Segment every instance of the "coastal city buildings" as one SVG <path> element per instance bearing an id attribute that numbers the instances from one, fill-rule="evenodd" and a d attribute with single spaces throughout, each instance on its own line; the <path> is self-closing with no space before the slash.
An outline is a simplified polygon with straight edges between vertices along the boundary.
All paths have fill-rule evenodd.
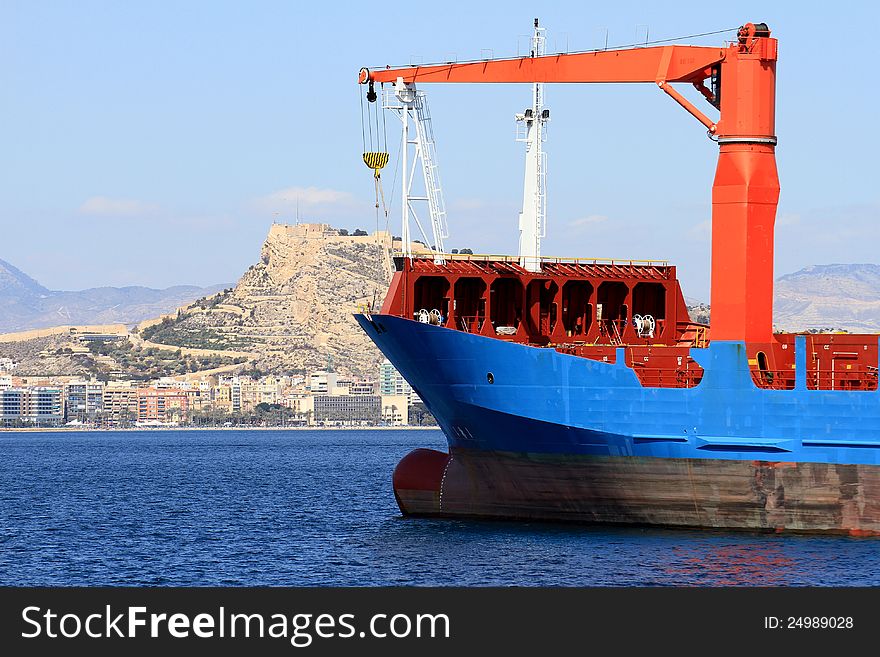
<path id="1" fill-rule="evenodd" d="M 382 403 L 380 396 L 370 395 L 353 396 L 349 395 L 322 395 L 316 397 L 314 401 L 314 417 L 317 422 L 324 423 L 336 422 L 343 423 L 366 423 L 375 424 L 380 420 Z"/>
<path id="2" fill-rule="evenodd" d="M 426 415 L 423 406 L 416 414 L 411 409 L 421 401 L 388 361 L 379 366 L 376 380 L 359 380 L 343 377 L 332 371 L 321 370 L 302 375 L 278 375 L 251 376 L 242 374 L 198 375 L 163 377 L 151 381 L 117 380 L 107 381 L 77 377 L 32 377 L 15 374 L 11 366 L 0 372 L 0 427 L 54 427 L 63 426 L 116 427 L 197 425 L 210 426 L 253 424 L 260 426 L 407 426 L 411 420 L 424 423 Z"/>
<path id="3" fill-rule="evenodd" d="M 186 391 L 172 388 L 140 388 L 137 392 L 137 400 L 138 406 L 137 417 L 139 423 L 146 423 L 179 424 L 187 418 L 189 413 L 189 399 Z"/>
<path id="4" fill-rule="evenodd" d="M 0 426 L 17 426 L 21 424 L 29 424 L 39 426 L 56 426 L 63 421 L 63 396 L 61 387 L 34 386 L 32 387 L 16 387 L 0 390 Z"/>
<path id="5" fill-rule="evenodd" d="M 138 390 L 131 381 L 125 382 L 115 382 L 106 384 L 104 388 L 103 399 L 102 417 L 109 426 L 125 426 L 137 420 L 138 404 Z"/>
<path id="6" fill-rule="evenodd" d="M 76 420 L 84 423 L 89 421 L 93 422 L 103 407 L 104 385 L 98 381 L 73 380 L 64 385 L 64 398 L 65 416 L 70 420 Z"/>

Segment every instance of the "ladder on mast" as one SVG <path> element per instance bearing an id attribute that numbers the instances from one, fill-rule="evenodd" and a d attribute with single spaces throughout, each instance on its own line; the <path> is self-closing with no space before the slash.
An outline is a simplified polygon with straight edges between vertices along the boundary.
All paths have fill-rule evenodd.
<path id="1" fill-rule="evenodd" d="M 424 181 L 432 224 L 433 244 L 439 253 L 444 253 L 443 241 L 448 237 L 448 230 L 445 203 L 439 176 L 432 122 L 425 92 L 418 89 L 414 105 L 416 114 L 417 138 L 417 150 L 422 162 Z"/>
<path id="2" fill-rule="evenodd" d="M 445 202 L 441 184 L 431 117 L 425 92 L 416 88 L 414 84 L 405 83 L 399 78 L 392 90 L 386 90 L 383 99 L 384 108 L 396 111 L 403 124 L 402 153 L 402 168 L 405 179 L 402 188 L 402 242 L 403 255 L 412 257 L 409 223 L 411 216 L 424 240 L 429 239 L 419 220 L 413 201 L 427 201 L 431 223 L 432 247 L 436 253 L 434 263 L 444 264 L 444 240 L 449 237 Z M 425 195 L 413 195 L 413 185 L 416 168 L 420 162 Z M 410 136 L 410 119 L 416 127 L 414 137 Z M 411 167 L 409 163 L 410 146 L 414 147 Z"/>

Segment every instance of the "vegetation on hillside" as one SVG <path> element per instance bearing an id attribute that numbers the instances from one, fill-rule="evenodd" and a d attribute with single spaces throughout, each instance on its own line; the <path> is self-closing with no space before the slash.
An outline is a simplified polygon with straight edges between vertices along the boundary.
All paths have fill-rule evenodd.
<path id="1" fill-rule="evenodd" d="M 245 350 L 252 346 L 252 341 L 247 338 L 206 326 L 195 326 L 183 322 L 181 317 L 175 318 L 165 317 L 162 322 L 146 328 L 141 332 L 141 336 L 146 340 L 164 345 L 225 351 L 230 350 L 234 351 Z"/>
<path id="2" fill-rule="evenodd" d="M 182 354 L 180 350 L 167 350 L 137 347 L 125 340 L 110 342 L 94 342 L 89 345 L 91 365 L 90 369 L 100 378 L 109 380 L 111 372 L 121 373 L 121 378 L 145 380 L 166 376 L 172 376 L 212 369 L 228 365 L 244 363 L 246 359 L 242 357 L 234 358 L 222 356 L 190 356 Z M 113 364 L 106 362 L 108 358 L 113 360 Z"/>

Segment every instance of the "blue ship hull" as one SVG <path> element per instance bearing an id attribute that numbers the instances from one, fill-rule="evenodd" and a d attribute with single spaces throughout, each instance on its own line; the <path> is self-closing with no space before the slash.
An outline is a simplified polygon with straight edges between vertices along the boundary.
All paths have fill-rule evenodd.
<path id="1" fill-rule="evenodd" d="M 803 336 L 796 338 L 796 382 L 794 390 L 760 389 L 752 382 L 744 343 L 718 341 L 690 353 L 704 369 L 703 379 L 693 388 L 644 388 L 619 349 L 615 363 L 602 362 L 386 315 L 356 315 L 357 321 L 425 402 L 445 433 L 451 453 L 427 468 L 442 468 L 439 483 L 419 486 L 407 472 L 395 477 L 410 484 L 395 487 L 403 511 L 415 513 L 640 522 L 680 525 L 880 533 L 880 391 L 808 390 L 806 383 L 806 348 Z M 777 471 L 782 463 L 788 485 L 766 488 L 768 471 Z M 732 503 L 744 511 L 719 520 L 710 511 Z M 691 489 L 687 502 L 695 511 L 685 511 L 673 491 Z M 589 478 L 607 482 L 601 491 L 583 488 Z M 726 488 L 714 479 L 722 473 L 733 483 Z M 645 490 L 643 497 L 629 499 L 633 486 Z M 437 479 L 425 470 L 426 480 Z"/>

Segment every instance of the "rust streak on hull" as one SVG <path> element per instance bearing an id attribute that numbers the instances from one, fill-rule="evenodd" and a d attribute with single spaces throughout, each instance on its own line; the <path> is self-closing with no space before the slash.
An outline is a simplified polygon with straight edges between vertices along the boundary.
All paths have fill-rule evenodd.
<path id="1" fill-rule="evenodd" d="M 418 465 L 418 477 L 411 476 L 405 457 L 395 474 L 395 482 L 407 482 L 407 487 L 394 486 L 401 512 L 408 515 L 495 518 L 770 531 L 848 534 L 854 536 L 880 536 L 880 466 L 865 465 L 664 458 L 530 455 L 455 449 L 451 456 L 438 452 L 430 459 L 422 449 L 411 465 Z"/>

